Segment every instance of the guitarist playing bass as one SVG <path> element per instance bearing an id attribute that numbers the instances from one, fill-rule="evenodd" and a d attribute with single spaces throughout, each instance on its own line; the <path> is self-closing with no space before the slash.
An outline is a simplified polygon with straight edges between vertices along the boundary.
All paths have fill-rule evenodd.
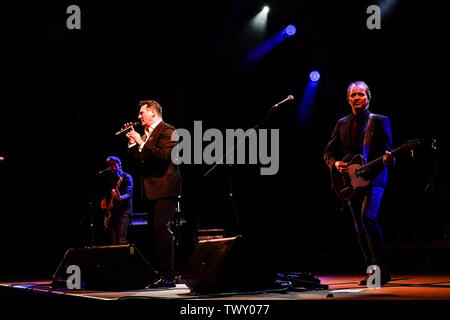
<path id="1" fill-rule="evenodd" d="M 133 181 L 132 176 L 122 171 L 121 161 L 118 157 L 110 156 L 105 160 L 109 167 L 103 171 L 105 173 L 103 186 L 104 192 L 104 196 L 100 203 L 100 207 L 102 208 L 105 215 L 104 224 L 104 229 L 108 231 L 109 235 L 109 240 L 111 245 L 122 245 L 128 243 L 127 235 L 128 233 L 128 228 L 132 211 L 132 201 Z"/>
<path id="2" fill-rule="evenodd" d="M 389 269 L 386 260 L 383 234 L 377 219 L 377 214 L 384 190 L 387 185 L 387 166 L 394 165 L 394 158 L 392 154 L 392 136 L 389 118 L 385 116 L 372 114 L 368 111 L 371 93 L 367 84 L 361 81 L 351 82 L 347 89 L 347 99 L 353 113 L 338 121 L 324 150 L 323 157 L 332 174 L 339 175 L 345 180 L 348 175 L 351 161 L 358 153 L 365 161 L 370 161 L 381 156 L 383 160 L 364 172 L 364 178 L 370 182 L 366 186 L 352 190 L 354 188 L 335 190 L 338 194 L 345 195 L 341 198 L 347 200 L 353 217 L 357 235 L 366 267 L 377 265 L 381 270 L 381 286 L 390 281 Z M 367 281 L 371 275 L 361 281 L 359 285 L 367 285 Z"/>

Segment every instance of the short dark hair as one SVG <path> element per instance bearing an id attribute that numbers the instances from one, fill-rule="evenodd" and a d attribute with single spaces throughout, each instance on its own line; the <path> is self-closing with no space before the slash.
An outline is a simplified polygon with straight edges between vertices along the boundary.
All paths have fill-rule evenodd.
<path id="1" fill-rule="evenodd" d="M 146 105 L 147 110 L 153 108 L 154 108 L 156 112 L 160 115 L 162 115 L 162 108 L 159 103 L 153 100 L 144 100 L 139 102 L 139 107 Z"/>
<path id="2" fill-rule="evenodd" d="M 106 163 L 111 164 L 111 162 L 119 163 L 118 164 L 120 169 L 122 169 L 122 166 L 120 158 L 119 158 L 115 156 L 108 156 L 106 160 Z"/>

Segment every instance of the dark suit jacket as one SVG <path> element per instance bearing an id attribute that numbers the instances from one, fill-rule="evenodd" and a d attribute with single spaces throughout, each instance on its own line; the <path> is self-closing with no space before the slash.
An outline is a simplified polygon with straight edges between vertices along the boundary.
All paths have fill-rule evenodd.
<path id="1" fill-rule="evenodd" d="M 340 119 L 339 119 L 333 131 L 328 143 L 323 152 L 323 157 L 330 170 L 332 170 L 335 162 L 339 160 L 348 161 L 356 154 L 363 154 L 363 142 L 356 146 L 351 144 L 351 126 L 353 115 L 352 114 Z M 374 120 L 373 135 L 369 146 L 369 151 L 367 157 L 367 163 L 385 154 L 385 151 L 392 151 L 392 138 L 390 122 L 388 117 L 380 115 L 373 114 Z M 387 168 L 383 165 L 381 165 L 369 173 L 368 177 L 372 182 L 372 186 L 386 187 L 387 183 Z M 363 135 L 366 133 L 367 123 L 363 131 Z M 370 112 L 367 112 L 366 122 L 370 115 Z M 363 141 L 362 136 L 360 141 Z"/>
<path id="2" fill-rule="evenodd" d="M 176 197 L 180 194 L 181 188 L 180 175 L 178 166 L 173 163 L 171 159 L 171 152 L 173 148 L 178 142 L 177 140 L 172 141 L 172 134 L 176 129 L 171 125 L 161 122 L 156 126 L 143 148 L 141 152 L 139 152 L 137 145 L 129 149 L 129 153 L 137 169 L 140 176 L 141 188 L 144 197 L 149 200 L 154 200 L 171 197 Z"/>

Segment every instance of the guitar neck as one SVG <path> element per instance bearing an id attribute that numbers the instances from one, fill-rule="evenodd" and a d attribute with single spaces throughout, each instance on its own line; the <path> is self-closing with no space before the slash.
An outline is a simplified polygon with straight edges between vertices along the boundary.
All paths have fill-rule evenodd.
<path id="1" fill-rule="evenodd" d="M 360 168 L 359 170 L 364 170 L 369 169 L 377 165 L 384 160 L 383 159 L 384 156 L 380 156 L 380 157 L 373 160 Z M 390 152 L 394 156 L 405 148 L 402 147 L 400 147 Z"/>

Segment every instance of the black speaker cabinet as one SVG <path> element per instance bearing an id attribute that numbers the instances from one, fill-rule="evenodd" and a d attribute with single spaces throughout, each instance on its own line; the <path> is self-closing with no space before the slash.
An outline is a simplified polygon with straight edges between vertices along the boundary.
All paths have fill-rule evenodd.
<path id="1" fill-rule="evenodd" d="M 80 289 L 85 290 L 100 290 L 115 291 L 139 289 L 143 289 L 158 278 L 158 274 L 134 245 L 105 246 L 99 246 L 71 249 L 67 250 L 62 260 L 53 277 L 52 288 L 68 288 L 67 280 L 72 281 L 75 274 L 72 266 L 76 266 L 80 272 Z"/>
<path id="2" fill-rule="evenodd" d="M 273 288 L 276 278 L 276 274 L 262 256 L 249 243 L 245 238 L 241 236 L 236 237 L 201 241 L 200 240 L 183 273 L 184 281 L 193 293 L 207 293 L 246 292 L 255 291 Z"/>

